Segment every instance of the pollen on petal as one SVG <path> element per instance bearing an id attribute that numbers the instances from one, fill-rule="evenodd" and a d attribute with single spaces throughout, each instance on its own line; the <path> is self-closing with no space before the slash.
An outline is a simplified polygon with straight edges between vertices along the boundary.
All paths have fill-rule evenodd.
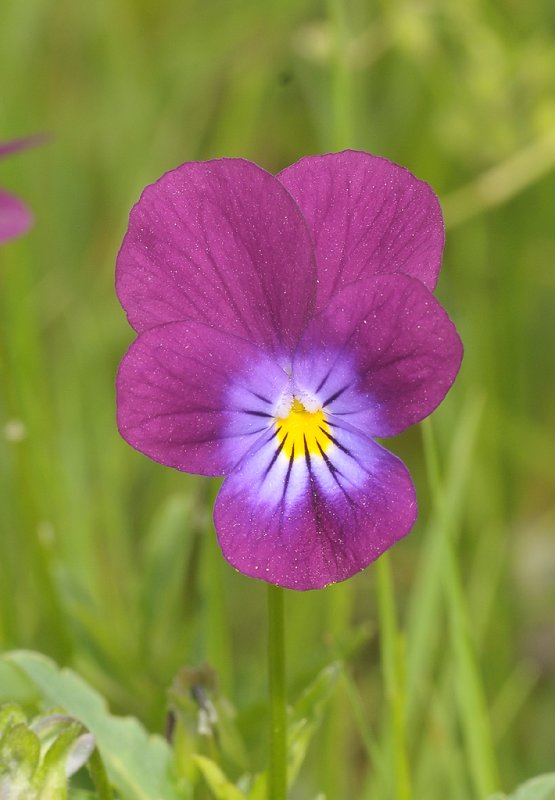
<path id="1" fill-rule="evenodd" d="M 317 455 L 321 457 L 323 452 L 329 447 L 332 441 L 330 437 L 330 428 L 324 411 L 320 409 L 310 412 L 296 396 L 286 418 L 276 419 L 277 435 L 280 444 L 281 452 L 288 458 L 305 457 L 307 452 L 311 455 Z"/>

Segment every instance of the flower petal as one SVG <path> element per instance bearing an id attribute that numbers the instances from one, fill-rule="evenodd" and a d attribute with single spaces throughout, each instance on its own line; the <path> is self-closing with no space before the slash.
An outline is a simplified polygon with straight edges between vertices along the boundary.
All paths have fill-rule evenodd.
<path id="1" fill-rule="evenodd" d="M 387 275 L 360 280 L 344 288 L 310 324 L 299 346 L 293 365 L 295 380 L 299 389 L 315 396 L 328 413 L 378 437 L 394 435 L 426 417 L 439 405 L 456 377 L 462 358 L 462 344 L 453 324 L 444 310 L 430 292 L 416 279 L 400 275 Z"/>
<path id="2" fill-rule="evenodd" d="M 313 233 L 318 267 L 318 285 L 317 310 L 323 308 L 334 294 L 344 286 L 357 279 L 385 273 L 403 273 L 418 278 L 431 290 L 436 286 L 444 243 L 444 226 L 439 202 L 429 185 L 419 180 L 406 169 L 387 160 L 359 151 L 345 151 L 340 153 L 306 157 L 281 172 L 278 177 L 298 203 Z"/>
<path id="3" fill-rule="evenodd" d="M 0 243 L 21 235 L 27 231 L 31 226 L 33 221 L 33 217 L 31 213 L 21 200 L 1 190 L 0 191 Z"/>
<path id="4" fill-rule="evenodd" d="M 270 431 L 237 466 L 224 482 L 216 502 L 214 517 L 219 541 L 226 559 L 241 572 L 281 586 L 302 590 L 316 589 L 348 578 L 365 567 L 410 530 L 416 518 L 417 510 L 414 488 L 409 473 L 401 461 L 357 430 L 342 424 L 333 428 L 333 440 L 323 455 L 308 454 L 288 458 L 278 451 L 275 433 Z"/>
<path id="5" fill-rule="evenodd" d="M 48 140 L 48 136 L 44 134 L 38 134 L 21 138 L 0 144 L 0 158 L 5 157 L 24 149 L 42 144 Z"/>
<path id="6" fill-rule="evenodd" d="M 117 378 L 117 409 L 119 431 L 128 443 L 156 461 L 183 471 L 208 475 L 222 475 L 228 473 L 254 443 L 273 423 L 274 404 L 287 386 L 288 376 L 271 358 L 253 344 L 200 323 L 190 321 L 167 324 L 144 332 L 130 347 L 120 366 Z"/>
<path id="7" fill-rule="evenodd" d="M 119 298 L 127 313 L 132 326 L 139 332 L 159 324 L 191 318 L 243 337 L 274 352 L 291 352 L 312 312 L 316 281 L 314 253 L 308 228 L 296 204 L 277 179 L 251 162 L 240 159 L 221 159 L 212 161 L 187 163 L 163 176 L 158 182 L 146 188 L 130 216 L 129 227 L 118 256 L 116 286 Z"/>

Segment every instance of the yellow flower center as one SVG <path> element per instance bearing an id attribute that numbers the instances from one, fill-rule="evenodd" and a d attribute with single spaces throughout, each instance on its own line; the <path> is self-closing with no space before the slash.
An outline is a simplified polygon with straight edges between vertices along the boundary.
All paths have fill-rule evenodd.
<path id="1" fill-rule="evenodd" d="M 321 455 L 331 444 L 331 437 L 330 427 L 326 420 L 326 415 L 321 409 L 313 413 L 309 412 L 299 400 L 295 398 L 286 418 L 278 418 L 276 422 L 278 439 L 283 453 L 289 458 L 301 456 L 305 457 L 307 452 L 312 455 Z"/>

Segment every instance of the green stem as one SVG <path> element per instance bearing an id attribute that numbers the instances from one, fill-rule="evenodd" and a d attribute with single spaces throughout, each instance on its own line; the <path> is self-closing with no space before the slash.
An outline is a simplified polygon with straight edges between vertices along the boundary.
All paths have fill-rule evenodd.
<path id="1" fill-rule="evenodd" d="M 285 662 L 284 621 L 284 590 L 268 583 L 268 661 L 270 705 L 270 760 L 268 776 L 268 800 L 285 800 L 287 796 L 287 767 Z"/>

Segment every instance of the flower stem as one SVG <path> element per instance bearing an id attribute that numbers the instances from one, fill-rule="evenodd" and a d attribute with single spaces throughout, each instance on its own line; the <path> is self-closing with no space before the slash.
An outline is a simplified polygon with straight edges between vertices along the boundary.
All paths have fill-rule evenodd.
<path id="1" fill-rule="evenodd" d="M 287 796 L 287 768 L 285 662 L 284 623 L 284 589 L 268 583 L 268 661 L 270 705 L 270 760 L 268 776 L 268 800 L 285 800 Z"/>

